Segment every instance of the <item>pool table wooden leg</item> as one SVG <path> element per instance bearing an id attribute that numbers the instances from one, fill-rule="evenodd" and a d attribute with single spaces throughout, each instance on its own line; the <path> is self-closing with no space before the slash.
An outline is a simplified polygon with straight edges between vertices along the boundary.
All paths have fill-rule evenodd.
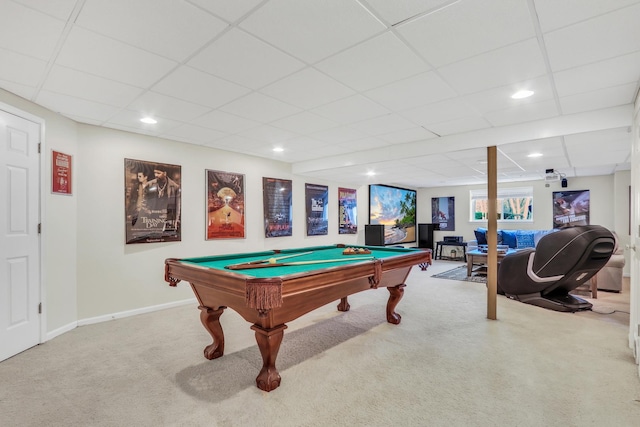
<path id="1" fill-rule="evenodd" d="M 401 284 L 394 287 L 389 287 L 387 288 L 390 293 L 389 299 L 387 303 L 386 311 L 387 321 L 393 324 L 399 324 L 401 321 L 401 316 L 394 311 L 397 305 L 403 296 L 405 284 Z"/>
<path id="2" fill-rule="evenodd" d="M 350 305 L 348 302 L 348 298 L 346 297 L 342 297 L 344 298 L 341 298 L 340 302 L 337 307 L 338 310 L 341 311 L 345 312 L 350 310 Z"/>
<path id="3" fill-rule="evenodd" d="M 281 377 L 275 365 L 276 360 L 281 343 L 283 338 L 284 330 L 288 327 L 284 324 L 274 328 L 266 329 L 254 324 L 251 327 L 255 332 L 256 339 L 263 361 L 262 369 L 256 379 L 256 386 L 262 390 L 269 392 L 279 387 L 281 381 Z"/>
<path id="4" fill-rule="evenodd" d="M 221 306 L 215 310 L 209 307 L 199 306 L 198 308 L 201 310 L 200 317 L 202 323 L 205 328 L 210 334 L 212 336 L 213 342 L 204 349 L 204 357 L 210 360 L 221 357 L 224 353 L 224 334 L 219 319 L 227 307 Z"/>

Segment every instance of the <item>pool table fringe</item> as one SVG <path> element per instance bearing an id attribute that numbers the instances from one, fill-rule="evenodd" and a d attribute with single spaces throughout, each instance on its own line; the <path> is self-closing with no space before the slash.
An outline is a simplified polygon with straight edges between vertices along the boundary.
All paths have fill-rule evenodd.
<path id="1" fill-rule="evenodd" d="M 266 310 L 279 307 L 282 305 L 282 286 L 280 282 L 270 281 L 249 281 L 246 285 L 246 302 L 248 307 L 260 310 Z"/>

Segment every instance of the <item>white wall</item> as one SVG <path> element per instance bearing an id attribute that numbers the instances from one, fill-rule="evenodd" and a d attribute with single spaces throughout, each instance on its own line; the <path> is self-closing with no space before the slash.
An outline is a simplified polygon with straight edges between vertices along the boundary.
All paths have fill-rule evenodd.
<path id="1" fill-rule="evenodd" d="M 292 176 L 289 164 L 193 145 L 87 125 L 79 125 L 78 186 L 78 312 L 79 320 L 192 298 L 193 294 L 188 284 L 182 284 L 176 288 L 170 288 L 164 281 L 164 259 L 172 257 L 177 258 L 340 243 L 357 244 L 357 235 L 338 235 L 338 184 Z M 182 242 L 125 245 L 124 232 L 124 158 L 182 165 Z M 246 239 L 206 240 L 206 199 L 205 168 L 245 174 L 246 196 Z M 293 180 L 293 233 L 291 237 L 264 238 L 262 195 L 262 176 Z M 304 183 L 329 185 L 329 234 L 325 236 L 306 236 Z"/>

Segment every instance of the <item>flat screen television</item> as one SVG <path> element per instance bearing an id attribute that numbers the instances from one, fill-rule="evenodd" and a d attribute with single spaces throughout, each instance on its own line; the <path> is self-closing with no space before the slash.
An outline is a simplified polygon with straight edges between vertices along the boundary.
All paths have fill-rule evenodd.
<path id="1" fill-rule="evenodd" d="M 417 192 L 414 190 L 386 185 L 378 184 L 371 184 L 369 187 L 369 224 L 374 225 L 384 225 L 384 244 L 387 245 L 409 243 L 416 242 L 416 200 Z"/>

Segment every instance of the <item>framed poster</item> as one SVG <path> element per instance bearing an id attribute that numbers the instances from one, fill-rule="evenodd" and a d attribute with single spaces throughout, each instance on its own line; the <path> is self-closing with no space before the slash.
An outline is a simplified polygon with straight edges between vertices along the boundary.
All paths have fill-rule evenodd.
<path id="1" fill-rule="evenodd" d="M 392 244 L 416 242 L 416 198 L 417 192 L 414 190 L 384 185 L 377 184 L 373 185 L 369 185 L 369 224 L 374 225 L 380 224 L 384 225 L 384 245 Z"/>
<path id="2" fill-rule="evenodd" d="M 181 218 L 181 166 L 161 163 L 130 159 L 125 159 L 124 169 L 125 181 L 125 231 L 127 244 L 177 241 L 181 240 L 180 222 Z"/>
<path id="3" fill-rule="evenodd" d="M 306 211 L 307 223 L 307 236 L 320 235 L 328 235 L 328 186 L 311 184 L 305 183 L 305 190 Z"/>
<path id="4" fill-rule="evenodd" d="M 72 195 L 72 156 L 67 154 L 52 150 L 52 193 L 55 194 Z"/>
<path id="5" fill-rule="evenodd" d="M 339 234 L 357 234 L 357 189 L 338 188 L 339 214 Z"/>
<path id="6" fill-rule="evenodd" d="M 590 225 L 590 190 L 581 190 L 579 191 L 561 191 L 553 192 L 553 229 L 581 225 Z"/>
<path id="7" fill-rule="evenodd" d="M 207 223 L 206 240 L 214 239 L 245 238 L 245 178 L 242 174 L 212 170 L 206 170 L 207 208 L 206 217 Z"/>
<path id="8" fill-rule="evenodd" d="M 280 179 L 263 177 L 263 203 L 265 230 L 265 237 L 269 238 L 273 237 L 292 236 L 292 181 Z"/>
<path id="9" fill-rule="evenodd" d="M 447 231 L 455 231 L 455 197 L 440 197 L 438 198 L 432 198 L 432 223 L 439 224 L 439 229 Z"/>

